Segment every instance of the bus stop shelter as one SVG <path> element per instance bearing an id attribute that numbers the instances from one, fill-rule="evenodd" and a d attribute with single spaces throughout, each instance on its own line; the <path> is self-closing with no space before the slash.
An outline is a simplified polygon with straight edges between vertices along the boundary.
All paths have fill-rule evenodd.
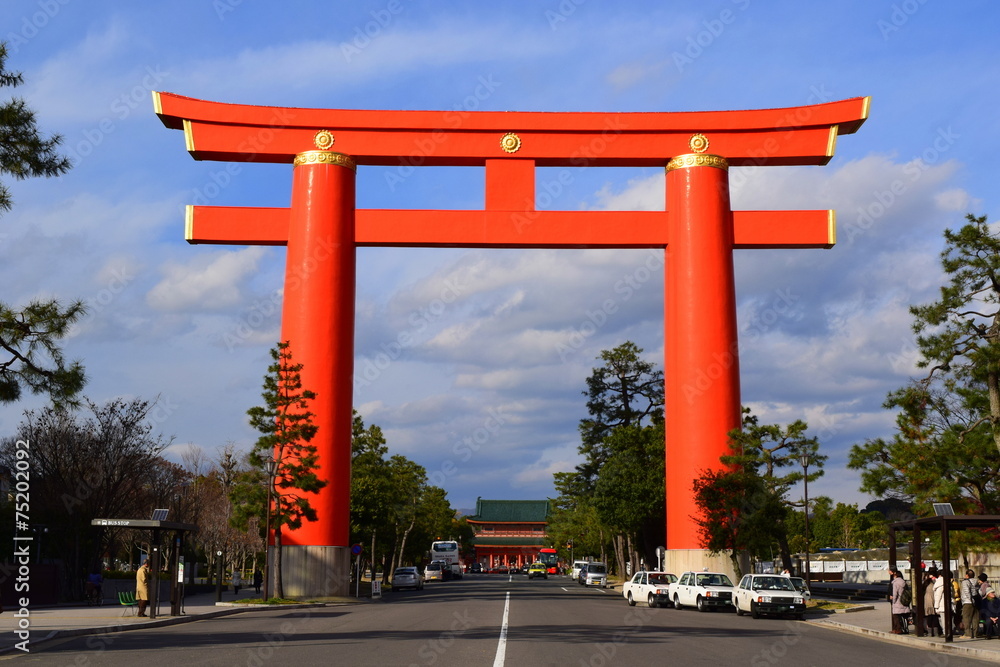
<path id="1" fill-rule="evenodd" d="M 951 558 L 950 541 L 951 532 L 957 530 L 984 530 L 1000 528 L 1000 515 L 963 515 L 946 514 L 938 516 L 921 518 L 891 523 L 889 527 L 889 561 L 891 566 L 896 567 L 897 542 L 896 535 L 898 531 L 912 532 L 912 547 L 910 553 L 912 571 L 916 573 L 916 580 L 914 584 L 914 623 L 920 633 L 924 629 L 924 571 L 921 550 L 923 532 L 939 532 L 941 537 L 941 560 L 943 564 L 942 572 L 947 599 L 950 603 L 945 606 L 943 621 L 946 642 L 953 642 L 953 627 L 951 601 L 952 573 L 950 567 Z"/>
<path id="2" fill-rule="evenodd" d="M 182 552 L 184 534 L 197 531 L 197 525 L 163 520 L 127 519 L 113 519 L 99 518 L 91 520 L 91 525 L 106 528 L 124 528 L 150 531 L 150 538 L 151 547 L 149 556 L 154 579 L 158 579 L 160 568 L 160 549 L 164 532 L 172 532 L 174 536 L 169 545 L 172 549 L 170 574 L 172 595 L 171 604 L 171 616 L 181 615 L 181 605 L 182 591 L 178 589 L 178 578 L 179 557 Z M 159 589 L 158 584 L 150 587 L 149 618 L 156 618 Z"/>

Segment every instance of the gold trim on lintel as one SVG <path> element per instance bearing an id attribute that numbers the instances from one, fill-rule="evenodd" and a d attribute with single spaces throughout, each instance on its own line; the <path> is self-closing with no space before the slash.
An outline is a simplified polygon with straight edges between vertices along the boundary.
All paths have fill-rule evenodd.
<path id="1" fill-rule="evenodd" d="M 156 90 L 152 91 L 151 90 L 154 109 L 154 111 L 157 115 L 162 114 L 162 106 L 160 98 L 160 93 Z"/>
<path id="2" fill-rule="evenodd" d="M 695 153 L 704 153 L 708 150 L 710 143 L 707 137 L 701 133 L 697 133 L 692 135 L 689 141 L 689 149 Z"/>
<path id="3" fill-rule="evenodd" d="M 500 144 L 502 150 L 507 153 L 516 153 L 520 148 L 522 143 L 520 138 L 516 133 L 508 132 L 501 137 Z"/>
<path id="4" fill-rule="evenodd" d="M 192 122 L 187 119 L 183 119 L 183 128 L 185 139 L 186 150 L 190 153 L 195 153 Z"/>
<path id="5" fill-rule="evenodd" d="M 728 170 L 728 161 L 721 156 L 708 154 L 687 154 L 678 156 L 670 160 L 666 166 L 666 171 L 669 172 L 676 169 L 701 166 L 705 166 L 719 168 L 724 170 Z"/>
<path id="6" fill-rule="evenodd" d="M 839 129 L 839 125 L 832 125 L 830 128 L 826 156 L 831 157 L 834 155 L 836 146 Z"/>
<path id="7" fill-rule="evenodd" d="M 294 166 L 298 166 L 308 164 L 329 164 L 341 166 L 349 168 L 356 172 L 356 163 L 354 159 L 347 155 L 335 152 L 318 150 L 311 150 L 297 154 L 293 161 Z"/>
<path id="8" fill-rule="evenodd" d="M 836 210 L 828 210 L 828 247 L 833 247 L 836 243 Z"/>
<path id="9" fill-rule="evenodd" d="M 863 102 L 861 117 L 862 122 L 863 121 L 868 119 L 870 110 L 871 96 L 865 96 Z"/>
<path id="10" fill-rule="evenodd" d="M 314 144 L 318 150 L 328 150 L 335 144 L 335 136 L 328 130 L 319 130 L 314 136 Z"/>
<path id="11" fill-rule="evenodd" d="M 185 240 L 189 243 L 193 243 L 194 231 L 193 233 L 194 215 L 194 205 L 187 205 L 185 208 Z"/>

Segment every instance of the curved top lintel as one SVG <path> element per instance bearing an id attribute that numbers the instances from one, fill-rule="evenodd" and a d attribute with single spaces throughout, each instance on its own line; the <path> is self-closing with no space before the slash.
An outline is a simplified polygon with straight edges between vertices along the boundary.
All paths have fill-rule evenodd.
<path id="1" fill-rule="evenodd" d="M 837 126 L 838 134 L 855 133 L 868 117 L 870 97 L 860 97 L 805 106 L 768 109 L 688 112 L 515 112 L 440 110 L 381 110 L 329 109 L 259 106 L 206 101 L 165 92 L 152 91 L 155 112 L 167 128 L 182 129 L 185 120 L 231 125 L 300 128 L 335 127 L 340 129 L 391 130 L 426 130 L 447 132 L 450 128 L 465 131 L 509 131 L 512 127 L 522 131 L 586 132 L 607 130 L 609 122 L 623 132 L 695 132 L 772 130 L 776 128 L 796 129 Z"/>

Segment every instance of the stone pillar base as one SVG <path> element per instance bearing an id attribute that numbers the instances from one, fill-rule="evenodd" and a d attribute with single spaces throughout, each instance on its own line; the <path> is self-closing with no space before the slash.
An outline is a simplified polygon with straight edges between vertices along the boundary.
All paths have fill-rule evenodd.
<path id="1" fill-rule="evenodd" d="M 349 596 L 351 554 L 350 547 L 321 546 L 282 546 L 282 579 L 284 596 L 291 599 L 302 598 L 314 599 L 319 598 Z M 271 563 L 275 562 L 275 550 L 272 545 L 269 550 Z M 271 583 L 272 596 L 275 584 Z"/>
<path id="2" fill-rule="evenodd" d="M 714 555 L 707 550 L 700 549 L 682 550 L 675 550 L 667 549 L 664 558 L 664 571 L 680 576 L 684 571 L 709 571 L 726 573 L 733 581 L 734 585 L 739 584 L 730 557 L 726 554 Z M 741 567 L 744 574 L 749 573 L 749 560 L 744 554 L 741 558 Z"/>

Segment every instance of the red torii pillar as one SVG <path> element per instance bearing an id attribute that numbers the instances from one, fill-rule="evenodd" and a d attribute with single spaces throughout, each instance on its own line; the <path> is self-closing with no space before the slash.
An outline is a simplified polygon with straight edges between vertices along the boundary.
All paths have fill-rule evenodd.
<path id="1" fill-rule="evenodd" d="M 666 254 L 665 345 L 667 533 L 668 568 L 677 571 L 710 565 L 729 569 L 727 559 L 712 558 L 700 547 L 690 483 L 701 471 L 720 468 L 719 456 L 728 452 L 727 431 L 740 426 L 739 363 L 732 253 L 733 248 L 830 248 L 836 242 L 833 211 L 730 211 L 728 188 L 729 166 L 825 165 L 832 157 L 837 135 L 854 133 L 868 116 L 869 97 L 794 108 L 744 111 L 667 113 L 538 113 L 324 110 L 229 105 L 154 92 L 155 111 L 168 128 L 184 129 L 187 149 L 195 159 L 295 163 L 291 208 L 188 207 L 185 236 L 190 243 L 288 245 L 282 338 L 289 339 L 294 361 L 303 363 L 303 384 L 319 395 L 313 405 L 320 428 L 315 439 L 327 487 L 314 500 L 321 520 L 285 534 L 285 587 L 288 595 L 346 594 L 347 583 L 354 306 L 354 261 L 356 246 L 615 248 L 663 248 Z M 485 207 L 480 210 L 354 210 L 354 165 L 486 166 Z M 535 167 L 665 166 L 667 211 L 538 211 L 535 206 Z"/>

